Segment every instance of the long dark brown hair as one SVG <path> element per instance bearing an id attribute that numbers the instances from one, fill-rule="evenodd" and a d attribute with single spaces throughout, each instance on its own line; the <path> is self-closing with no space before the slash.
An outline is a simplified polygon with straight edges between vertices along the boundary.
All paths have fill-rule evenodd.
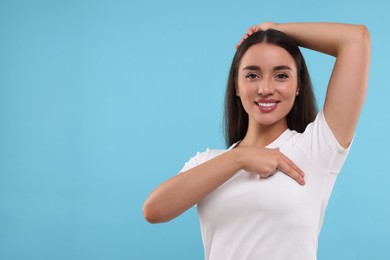
<path id="1" fill-rule="evenodd" d="M 295 131 L 302 133 L 308 124 L 314 121 L 317 111 L 315 99 L 310 78 L 304 58 L 298 46 L 294 40 L 282 32 L 271 29 L 255 32 L 246 39 L 238 48 L 233 59 L 229 73 L 225 97 L 225 112 L 224 116 L 225 130 L 225 140 L 228 147 L 244 138 L 248 128 L 248 115 L 244 109 L 240 98 L 236 95 L 238 72 L 241 60 L 248 49 L 255 44 L 264 43 L 272 44 L 280 47 L 286 50 L 292 57 L 295 61 L 298 75 L 298 84 L 299 94 L 296 98 L 291 110 L 286 117 L 288 128 Z"/>

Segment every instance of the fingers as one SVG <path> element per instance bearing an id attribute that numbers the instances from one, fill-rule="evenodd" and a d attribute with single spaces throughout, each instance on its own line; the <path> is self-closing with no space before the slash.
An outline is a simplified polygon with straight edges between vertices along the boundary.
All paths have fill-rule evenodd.
<path id="1" fill-rule="evenodd" d="M 250 35 L 258 31 L 259 31 L 260 28 L 257 26 L 253 26 L 249 28 L 247 32 L 248 35 Z"/>
<path id="2" fill-rule="evenodd" d="M 235 45 L 236 49 L 251 35 L 255 32 L 257 32 L 259 30 L 258 26 L 254 26 L 250 27 L 246 33 L 240 40 L 238 44 Z"/>
<path id="3" fill-rule="evenodd" d="M 294 163 L 287 157 L 284 154 L 280 153 L 280 157 L 281 159 L 278 164 L 278 169 L 293 179 L 301 185 L 304 185 L 305 183 L 304 178 L 304 174 L 302 170 Z"/>
<path id="4" fill-rule="evenodd" d="M 246 34 L 242 37 L 239 43 L 239 44 L 236 45 L 236 49 L 237 48 L 241 45 L 243 41 L 249 37 L 249 36 L 258 31 L 262 30 L 264 31 L 268 29 L 273 28 L 278 25 L 277 23 L 269 22 L 265 22 L 251 27 L 247 30 Z"/>
<path id="5" fill-rule="evenodd" d="M 247 34 L 245 34 L 240 40 L 238 44 L 236 44 L 236 47 L 235 45 L 236 49 L 250 36 Z"/>
<path id="6" fill-rule="evenodd" d="M 280 151 L 281 157 L 282 157 L 284 161 L 286 161 L 288 165 L 292 167 L 300 176 L 304 177 L 305 175 L 303 171 L 292 161 L 286 156 L 282 153 Z M 279 148 L 278 149 L 279 151 Z"/>

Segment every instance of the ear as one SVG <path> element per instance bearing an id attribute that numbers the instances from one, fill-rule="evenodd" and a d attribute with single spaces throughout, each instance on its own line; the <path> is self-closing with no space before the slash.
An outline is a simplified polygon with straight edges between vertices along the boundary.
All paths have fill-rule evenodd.
<path id="1" fill-rule="evenodd" d="M 298 96 L 300 91 L 299 87 L 296 92 L 296 96 Z"/>
<path id="2" fill-rule="evenodd" d="M 236 93 L 236 96 L 240 97 L 240 93 L 238 88 L 236 85 L 235 89 Z"/>

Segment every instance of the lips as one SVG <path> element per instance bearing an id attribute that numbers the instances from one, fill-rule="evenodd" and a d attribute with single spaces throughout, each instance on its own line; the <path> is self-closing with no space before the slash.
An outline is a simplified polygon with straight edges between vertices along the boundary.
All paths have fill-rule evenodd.
<path id="1" fill-rule="evenodd" d="M 262 112 L 267 113 L 271 112 L 277 108 L 278 101 L 277 100 L 269 99 L 261 99 L 256 101 L 255 102 L 255 103 L 258 109 Z"/>
<path id="2" fill-rule="evenodd" d="M 277 102 L 272 102 L 274 103 L 256 103 L 260 106 L 265 107 L 271 107 L 277 104 L 275 103 Z"/>

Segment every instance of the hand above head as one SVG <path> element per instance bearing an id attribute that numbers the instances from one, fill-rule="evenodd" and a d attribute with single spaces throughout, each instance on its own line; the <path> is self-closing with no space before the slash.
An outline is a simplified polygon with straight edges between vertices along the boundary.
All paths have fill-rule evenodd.
<path id="1" fill-rule="evenodd" d="M 276 27 L 277 23 L 269 22 L 266 22 L 256 25 L 253 26 L 248 29 L 245 35 L 244 35 L 236 46 L 237 49 L 249 36 L 258 31 L 264 31 L 269 29 L 273 29 Z"/>

